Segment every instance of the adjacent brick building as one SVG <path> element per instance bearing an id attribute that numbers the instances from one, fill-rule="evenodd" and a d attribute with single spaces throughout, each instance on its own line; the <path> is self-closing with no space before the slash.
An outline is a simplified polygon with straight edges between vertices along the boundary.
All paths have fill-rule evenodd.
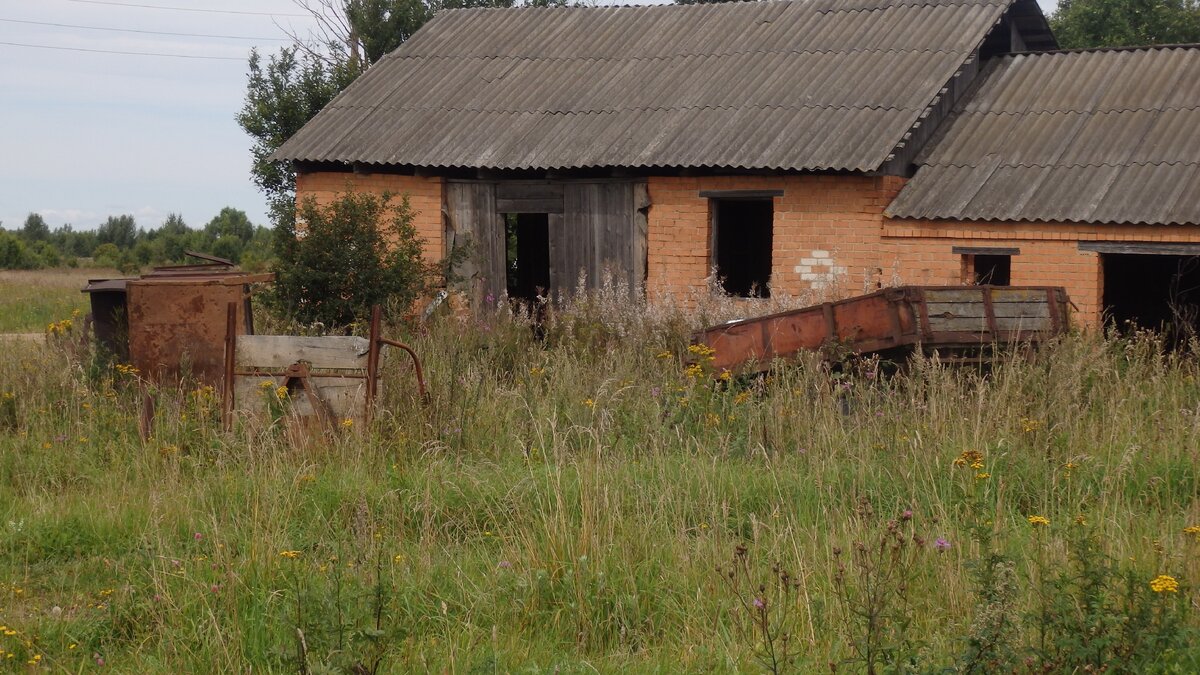
<path id="1" fill-rule="evenodd" d="M 297 166 L 297 194 L 325 199 L 350 189 L 408 194 L 431 259 L 469 244 L 468 291 L 475 297 L 567 292 L 584 276 L 592 286 L 606 276 L 655 293 L 707 293 L 716 277 L 724 292 L 751 297 L 775 293 L 852 294 L 896 283 L 1065 285 L 1084 323 L 1096 323 L 1106 310 L 1118 318 L 1156 320 L 1190 302 L 1200 241 L 1200 49 L 1189 47 L 1060 52 L 1033 0 L 770 0 L 756 3 L 655 7 L 479 9 L 445 11 L 346 90 L 274 155 Z"/>

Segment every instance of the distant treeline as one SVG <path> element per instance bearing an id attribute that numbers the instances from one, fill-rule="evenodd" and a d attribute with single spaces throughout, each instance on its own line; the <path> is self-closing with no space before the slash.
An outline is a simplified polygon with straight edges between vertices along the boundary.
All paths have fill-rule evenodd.
<path id="1" fill-rule="evenodd" d="M 34 269 L 49 267 L 86 265 L 111 268 L 131 273 L 146 265 L 185 262 L 185 251 L 196 251 L 232 260 L 247 269 L 264 269 L 272 256 L 272 235 L 268 228 L 253 225 L 243 211 L 226 206 L 201 229 L 190 228 L 178 214 L 170 214 L 160 227 L 146 230 L 139 227 L 132 215 L 111 216 L 95 230 L 76 230 L 69 224 L 51 230 L 40 214 L 30 213 L 20 230 L 5 230 L 0 223 L 0 269 Z"/>

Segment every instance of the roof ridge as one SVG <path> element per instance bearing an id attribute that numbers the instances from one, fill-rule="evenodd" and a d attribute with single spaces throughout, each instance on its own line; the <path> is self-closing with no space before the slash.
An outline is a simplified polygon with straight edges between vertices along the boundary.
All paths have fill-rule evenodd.
<path id="1" fill-rule="evenodd" d="M 1172 105 L 1160 107 L 1114 108 L 1095 110 L 1080 110 L 1076 109 L 1054 110 L 1036 110 L 1024 111 L 964 110 L 957 113 L 957 117 L 976 116 L 1028 116 L 1061 114 L 1065 115 L 1102 114 L 1118 114 L 1130 112 L 1159 112 L 1193 110 L 1200 110 L 1200 104 L 1194 105 Z"/>
<path id="2" fill-rule="evenodd" d="M 1173 43 L 1169 44 L 1160 44 L 1102 47 L 1013 52 L 1001 55 L 997 58 L 1013 58 L 1019 56 L 1050 56 L 1108 52 L 1134 52 L 1139 51 L 1186 50 L 1200 49 L 1200 43 Z"/>
<path id="3" fill-rule="evenodd" d="M 492 108 L 460 107 L 429 107 L 403 106 L 393 107 L 380 105 L 348 106 L 337 106 L 337 109 L 348 110 L 409 111 L 494 113 L 499 114 L 537 114 L 548 113 L 553 115 L 588 114 L 614 114 L 627 112 L 650 111 L 722 110 L 774 109 L 785 110 L 835 110 L 858 111 L 862 110 L 913 111 L 923 110 L 923 108 L 881 105 L 818 105 L 812 104 L 790 105 L 757 104 L 749 105 L 709 105 L 668 106 L 647 106 L 606 109 L 569 110 L 530 109 L 518 110 Z"/>
<path id="4" fill-rule="evenodd" d="M 488 60 L 493 59 L 511 59 L 535 61 L 649 61 L 682 58 L 697 56 L 718 58 L 739 55 L 828 54 L 887 53 L 900 54 L 920 53 L 939 54 L 968 54 L 971 49 L 922 48 L 900 49 L 894 48 L 881 49 L 875 48 L 854 48 L 850 49 L 810 49 L 768 50 L 759 49 L 736 51 L 713 52 L 677 53 L 647 56 L 545 56 L 518 54 L 494 54 L 465 56 L 461 55 L 427 54 L 410 55 L 393 52 L 388 55 L 398 59 Z"/>
<path id="5" fill-rule="evenodd" d="M 1200 167 L 1200 160 L 1156 161 L 1144 161 L 1102 162 L 1080 163 L 1054 163 L 1002 162 L 996 167 L 1013 168 L 1080 168 L 1084 167 L 1095 168 L 1105 167 L 1120 168 L 1131 166 L 1183 166 Z M 933 163 L 927 163 L 923 166 L 946 168 L 971 169 L 980 168 L 985 163 L 957 162 L 937 162 Z"/>
<path id="6" fill-rule="evenodd" d="M 738 0 L 733 2 L 697 2 L 690 4 L 643 4 L 637 3 L 602 5 L 591 5 L 579 4 L 564 6 L 553 6 L 521 5 L 506 7 L 458 7 L 441 9 L 438 13 L 460 13 L 537 12 L 590 12 L 629 9 L 660 11 L 694 12 L 721 10 L 729 11 L 735 8 L 753 7 L 757 9 L 770 5 L 813 5 L 818 7 L 818 13 L 876 11 L 898 7 L 985 5 L 1010 5 L 1016 0 L 897 0 L 885 6 L 867 7 L 819 7 L 830 4 L 830 0 Z"/>

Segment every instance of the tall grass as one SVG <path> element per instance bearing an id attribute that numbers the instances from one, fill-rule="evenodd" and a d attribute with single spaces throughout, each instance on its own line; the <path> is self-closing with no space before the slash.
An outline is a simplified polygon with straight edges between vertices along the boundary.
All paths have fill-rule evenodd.
<path id="1" fill-rule="evenodd" d="M 101 662 L 125 671 L 370 671 L 448 670 L 452 672 L 754 670 L 763 646 L 718 570 L 742 547 L 750 575 L 766 579 L 777 562 L 796 583 L 785 610 L 799 671 L 872 668 L 856 656 L 861 622 L 837 574 L 857 545 L 874 542 L 898 520 L 910 534 L 902 603 L 881 609 L 880 629 L 907 651 L 895 668 L 929 672 L 960 667 L 980 611 L 975 570 L 990 548 L 1012 560 L 1017 615 L 1036 615 L 1048 573 L 1065 566 L 1078 518 L 1142 588 L 1159 573 L 1179 579 L 1178 601 L 1195 603 L 1200 543 L 1183 529 L 1199 523 L 1197 441 L 1200 428 L 1200 369 L 1191 355 L 1163 353 L 1151 335 L 1122 340 L 1074 334 L 1027 357 L 1012 355 L 986 375 L 920 358 L 890 378 L 872 361 L 834 372 L 813 357 L 780 367 L 765 379 L 724 381 L 686 375 L 681 363 L 689 328 L 721 311 L 641 306 L 597 296 L 551 318 L 540 341 L 527 324 L 503 311 L 475 320 L 443 317 L 406 336 L 424 360 L 432 396 L 420 402 L 403 359 L 389 359 L 382 410 L 371 429 L 354 428 L 296 447 L 278 430 L 242 419 L 233 434 L 221 433 L 214 393 L 192 385 L 157 389 L 156 433 L 147 443 L 137 437 L 137 383 L 98 365 L 69 341 L 14 347 L 0 361 L 0 395 L 11 394 L 11 412 L 0 411 L 0 619 L 0 663 L 71 671 Z M 1038 659 L 1035 622 L 1023 622 L 1016 647 L 1022 658 Z M 1172 648 L 1159 665 L 1195 669 L 1197 649 Z M 967 449 L 983 453 L 982 469 L 955 464 Z M 1050 520 L 1044 531 L 1030 525 L 1030 514 Z"/>
<path id="2" fill-rule="evenodd" d="M 72 270 L 57 269 L 30 271 L 0 270 L 0 333 L 40 333 L 45 331 L 49 323 L 67 318 L 76 310 L 87 312 L 87 297 L 79 291 L 87 284 L 88 278 L 101 278 L 119 276 L 114 270 L 94 269 Z"/>

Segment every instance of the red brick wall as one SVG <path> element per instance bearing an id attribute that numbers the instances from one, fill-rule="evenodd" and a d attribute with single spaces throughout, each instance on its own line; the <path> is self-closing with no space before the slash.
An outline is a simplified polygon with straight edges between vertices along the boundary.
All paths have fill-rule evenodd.
<path id="1" fill-rule="evenodd" d="M 709 247 L 709 200 L 699 196 L 705 190 L 783 190 L 783 196 L 775 198 L 771 282 L 773 291 L 790 295 L 847 296 L 873 289 L 878 284 L 957 284 L 965 282 L 962 256 L 952 253 L 953 246 L 1016 247 L 1021 253 L 1012 257 L 1011 282 L 1015 285 L 1063 285 L 1079 310 L 1074 316 L 1080 323 L 1094 325 L 1099 319 L 1102 283 L 1099 254 L 1078 251 L 1078 241 L 1132 241 L 1200 243 L 1200 226 L 1165 227 L 1046 223 L 924 221 L 883 218 L 883 211 L 903 186 L 904 179 L 895 177 L 801 175 L 797 176 L 652 177 L 647 180 L 651 203 L 648 216 L 648 292 L 681 296 L 705 292 L 711 258 Z M 298 175 L 297 195 L 313 195 L 322 203 L 349 189 L 406 194 L 415 213 L 414 225 L 425 241 L 425 255 L 434 260 L 443 257 L 442 179 L 399 175 L 323 172 Z"/>
<path id="2" fill-rule="evenodd" d="M 439 260 L 443 257 L 442 190 L 442 178 L 387 174 L 357 174 L 345 172 L 316 172 L 297 175 L 297 198 L 312 196 L 320 203 L 327 203 L 337 196 L 351 190 L 379 193 L 390 192 L 397 198 L 407 195 L 414 214 L 414 225 L 419 235 L 424 241 L 424 255 L 431 260 Z"/>
<path id="3" fill-rule="evenodd" d="M 1078 251 L 1078 241 L 1131 241 L 1200 243 L 1200 226 L 1163 227 L 1052 223 L 922 221 L 884 218 L 882 212 L 903 186 L 904 179 L 896 177 L 837 176 L 780 176 L 772 177 L 692 177 L 650 178 L 648 290 L 683 295 L 705 291 L 710 264 L 708 200 L 699 196 L 701 190 L 783 190 L 783 196 L 774 198 L 774 230 L 771 278 L 772 290 L 786 294 L 853 295 L 881 284 L 954 284 L 965 283 L 963 257 L 952 252 L 954 246 L 1016 247 L 1021 252 L 1012 258 L 1012 285 L 1063 285 L 1078 309 L 1074 319 L 1087 326 L 1099 321 L 1103 283 L 1098 253 Z"/>
<path id="4" fill-rule="evenodd" d="M 849 295 L 877 282 L 883 209 L 904 183 L 893 177 L 833 176 L 719 177 L 651 177 L 648 182 L 651 204 L 648 219 L 648 289 L 679 295 L 704 291 L 711 258 L 709 247 L 709 201 L 698 193 L 708 190 L 783 190 L 783 196 L 774 198 L 774 224 L 771 281 L 773 291 L 796 295 L 810 291 L 829 292 L 843 288 Z"/>

